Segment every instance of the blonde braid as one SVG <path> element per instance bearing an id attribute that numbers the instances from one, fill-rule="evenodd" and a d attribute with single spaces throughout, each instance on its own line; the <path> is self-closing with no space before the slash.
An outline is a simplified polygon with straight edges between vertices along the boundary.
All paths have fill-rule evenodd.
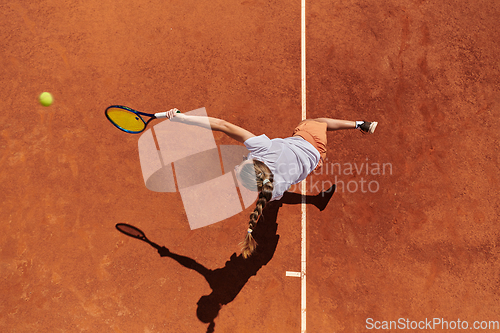
<path id="1" fill-rule="evenodd" d="M 273 174 L 266 165 L 262 162 L 254 160 L 255 178 L 259 194 L 255 209 L 250 215 L 249 225 L 245 239 L 240 245 L 242 249 L 242 254 L 244 258 L 248 258 L 255 250 L 257 246 L 257 242 L 252 235 L 254 229 L 263 210 L 272 197 L 273 187 Z"/>

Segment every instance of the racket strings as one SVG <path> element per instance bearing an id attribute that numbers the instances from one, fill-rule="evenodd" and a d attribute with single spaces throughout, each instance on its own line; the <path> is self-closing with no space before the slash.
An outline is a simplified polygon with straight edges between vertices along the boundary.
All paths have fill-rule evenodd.
<path id="1" fill-rule="evenodd" d="M 111 107 L 106 110 L 106 114 L 111 122 L 116 126 L 123 130 L 131 132 L 140 132 L 146 128 L 146 124 L 142 118 L 137 114 L 131 111 L 125 109 L 119 108 Z"/>

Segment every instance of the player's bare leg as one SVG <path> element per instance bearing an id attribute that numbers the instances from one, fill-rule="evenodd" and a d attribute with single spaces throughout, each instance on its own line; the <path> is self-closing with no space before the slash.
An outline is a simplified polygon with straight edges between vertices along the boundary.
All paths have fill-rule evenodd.
<path id="1" fill-rule="evenodd" d="M 322 122 L 327 124 L 327 130 L 330 131 L 342 130 L 351 129 L 360 129 L 363 133 L 372 134 L 375 130 L 378 123 L 377 122 L 355 121 L 342 120 L 338 119 L 326 118 L 316 118 L 315 121 Z"/>

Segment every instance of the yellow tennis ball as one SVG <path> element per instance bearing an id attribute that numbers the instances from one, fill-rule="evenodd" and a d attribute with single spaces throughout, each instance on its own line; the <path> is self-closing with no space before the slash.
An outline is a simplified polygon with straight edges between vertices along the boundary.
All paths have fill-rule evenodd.
<path id="1" fill-rule="evenodd" d="M 44 92 L 40 94 L 39 98 L 40 104 L 46 107 L 50 106 L 53 102 L 53 96 L 48 92 Z"/>

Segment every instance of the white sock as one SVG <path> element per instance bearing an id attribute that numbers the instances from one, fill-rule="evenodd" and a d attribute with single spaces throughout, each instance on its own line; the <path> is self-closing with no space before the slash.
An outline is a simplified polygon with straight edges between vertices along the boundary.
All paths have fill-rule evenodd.
<path id="1" fill-rule="evenodd" d="M 364 122 L 365 121 L 356 121 L 355 124 L 356 122 L 356 127 L 354 128 L 358 129 Z"/>

